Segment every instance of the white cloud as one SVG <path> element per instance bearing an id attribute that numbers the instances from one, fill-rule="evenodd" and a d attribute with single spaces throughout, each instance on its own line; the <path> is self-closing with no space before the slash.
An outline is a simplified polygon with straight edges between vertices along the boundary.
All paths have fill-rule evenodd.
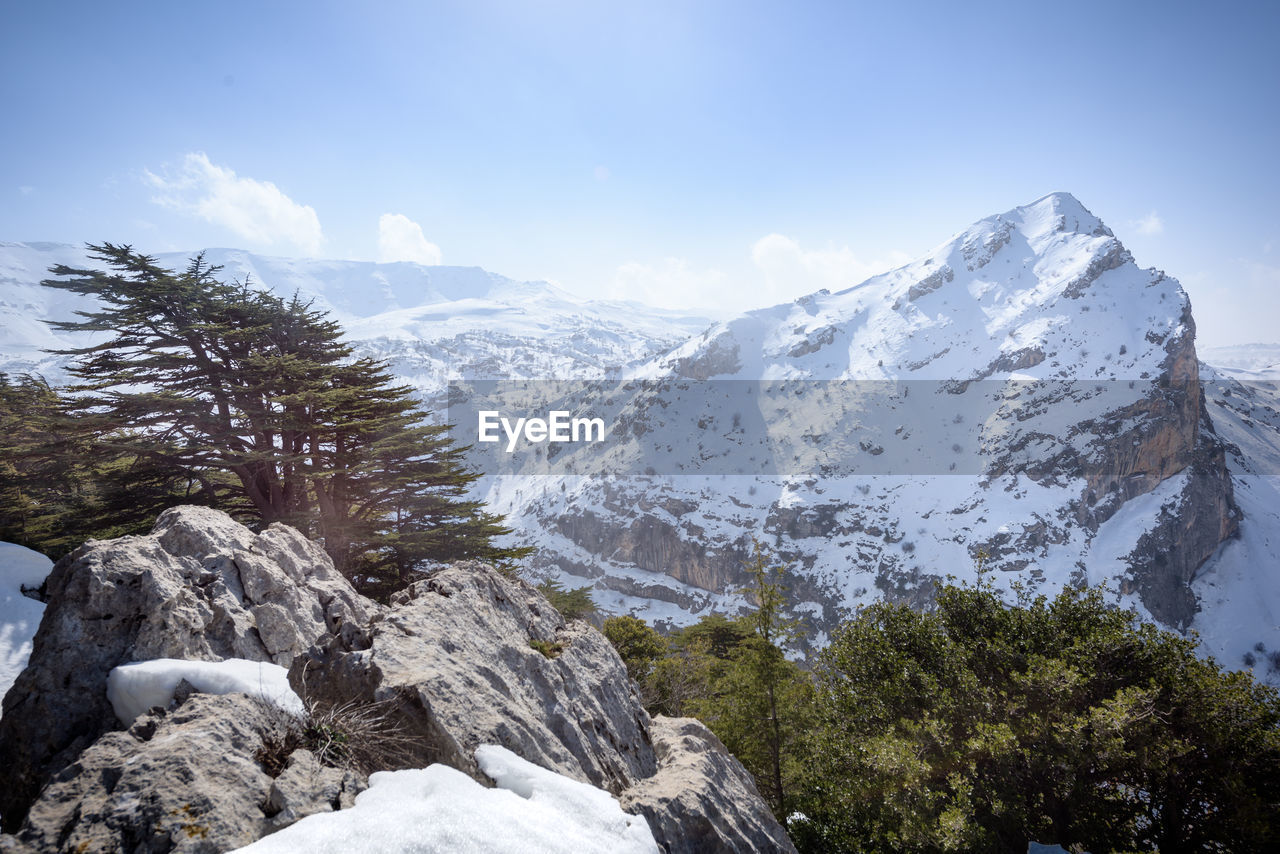
<path id="1" fill-rule="evenodd" d="M 1153 236 L 1162 234 L 1164 230 L 1164 224 L 1162 219 L 1156 211 L 1152 211 L 1141 219 L 1131 222 L 1130 224 L 1138 234 Z"/>
<path id="2" fill-rule="evenodd" d="M 891 250 L 886 258 L 863 260 L 847 247 L 807 250 L 803 249 L 797 241 L 782 234 L 772 233 L 756 241 L 751 252 L 752 261 L 764 276 L 769 289 L 780 299 L 792 298 L 824 288 L 834 291 L 850 287 L 880 273 L 909 262 L 912 258 L 902 251 Z"/>
<path id="3" fill-rule="evenodd" d="M 382 215 L 379 220 L 379 262 L 409 261 L 425 265 L 438 265 L 442 263 L 442 253 L 439 247 L 426 239 L 421 226 L 404 215 L 387 213 Z"/>
<path id="4" fill-rule="evenodd" d="M 254 244 L 293 249 L 308 255 L 319 255 L 324 243 L 324 236 L 315 209 L 292 200 L 273 183 L 237 176 L 233 170 L 212 163 L 203 151 L 186 154 L 178 169 L 165 168 L 160 175 L 145 169 L 145 179 L 157 192 L 152 201 L 168 208 L 199 217 L 208 222 L 228 228 L 239 237 Z"/>

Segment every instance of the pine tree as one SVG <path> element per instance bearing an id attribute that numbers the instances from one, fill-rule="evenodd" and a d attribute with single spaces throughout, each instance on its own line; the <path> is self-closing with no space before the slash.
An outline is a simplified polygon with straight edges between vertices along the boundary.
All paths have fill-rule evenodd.
<path id="1" fill-rule="evenodd" d="M 788 815 L 790 784 L 795 775 L 793 750 L 800 734 L 812 686 L 807 675 L 785 657 L 784 648 L 796 638 L 797 623 L 785 615 L 785 591 L 782 581 L 782 567 L 772 563 L 770 555 L 758 541 L 753 541 L 752 558 L 746 569 L 752 583 L 749 589 L 757 608 L 737 621 L 748 633 L 730 655 L 715 682 L 715 696 L 701 708 L 710 726 L 755 777 L 759 788 L 780 821 Z"/>
<path id="2" fill-rule="evenodd" d="M 461 449 L 449 441 L 445 426 L 427 423 L 408 387 L 394 384 L 385 362 L 354 356 L 337 323 L 295 295 L 288 300 L 242 283 L 223 283 L 200 255 L 181 272 L 166 270 L 131 246 L 90 245 L 91 257 L 106 263 L 107 271 L 56 266 L 43 285 L 96 297 L 99 308 L 53 326 L 59 330 L 95 332 L 107 336 L 101 343 L 59 352 L 75 357 L 75 414 L 96 444 L 187 479 L 207 501 L 245 518 L 288 523 L 321 540 L 337 567 L 367 593 L 382 596 L 409 583 L 414 570 L 430 562 L 475 557 L 502 562 L 521 556 L 526 550 L 495 547 L 493 538 L 509 533 L 498 518 L 462 496 L 476 475 L 463 466 Z"/>

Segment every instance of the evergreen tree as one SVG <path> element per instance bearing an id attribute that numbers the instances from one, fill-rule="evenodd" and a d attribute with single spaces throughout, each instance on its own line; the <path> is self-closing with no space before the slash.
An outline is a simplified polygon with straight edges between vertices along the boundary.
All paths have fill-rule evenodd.
<path id="1" fill-rule="evenodd" d="M 537 588 L 547 599 L 552 606 L 567 620 L 582 619 L 594 622 L 597 618 L 598 610 L 590 592 L 590 586 L 566 589 L 558 580 L 550 579 L 539 584 Z"/>
<path id="2" fill-rule="evenodd" d="M 1197 656 L 1195 642 L 1138 623 L 1133 613 L 1107 607 L 1098 591 L 1065 590 L 1053 600 L 1025 597 L 1010 607 L 988 585 L 977 588 L 943 587 L 930 614 L 887 603 L 873 604 L 841 628 L 819 660 L 818 718 L 804 750 L 806 778 L 798 809 L 806 818 L 789 827 L 799 848 L 810 851 L 1025 852 L 1031 839 L 1091 851 L 1265 851 L 1280 847 L 1280 696 L 1243 673 L 1227 673 Z"/>
<path id="3" fill-rule="evenodd" d="M 29 376 L 11 378 L 0 374 L 0 539 L 25 545 L 56 559 L 91 537 L 106 538 L 145 531 L 159 511 L 175 503 L 201 503 L 203 498 L 188 479 L 168 468 L 155 466 L 152 461 L 115 450 L 119 435 L 104 435 L 102 443 L 92 444 L 76 418 L 68 413 L 72 405 L 41 378 Z"/>
<path id="4" fill-rule="evenodd" d="M 339 569 L 370 595 L 384 595 L 408 583 L 414 570 L 430 562 L 472 557 L 505 562 L 526 552 L 494 546 L 492 539 L 507 532 L 500 519 L 461 497 L 476 475 L 462 466 L 462 449 L 449 442 L 445 426 L 427 424 L 407 386 L 395 385 L 385 363 L 354 356 L 337 323 L 299 298 L 285 299 L 240 283 L 223 283 L 199 255 L 181 272 L 168 271 L 130 248 L 109 243 L 88 248 L 107 271 L 56 267 L 44 285 L 95 297 L 100 308 L 54 325 L 58 330 L 100 332 L 104 342 L 63 352 L 76 357 L 75 414 L 96 445 L 189 480 L 202 498 L 242 517 L 292 524 L 321 541 Z"/>
<path id="5" fill-rule="evenodd" d="M 761 544 L 754 541 L 752 559 L 746 568 L 752 580 L 750 591 L 757 608 L 736 621 L 740 640 L 726 652 L 719 667 L 713 669 L 711 695 L 692 704 L 696 714 L 703 719 L 756 779 L 757 786 L 779 819 L 784 821 L 789 812 L 791 784 L 800 770 L 794 757 L 798 742 L 805 729 L 812 688 L 808 675 L 785 657 L 784 647 L 794 641 L 798 624 L 784 614 L 785 598 L 781 567 L 774 564 Z"/>
<path id="6" fill-rule="evenodd" d="M 60 517 L 74 518 L 87 501 L 86 485 L 75 466 L 80 456 L 55 426 L 61 399 L 42 378 L 30 376 L 13 378 L 0 374 L 0 539 L 46 552 L 59 550 L 56 542 Z"/>

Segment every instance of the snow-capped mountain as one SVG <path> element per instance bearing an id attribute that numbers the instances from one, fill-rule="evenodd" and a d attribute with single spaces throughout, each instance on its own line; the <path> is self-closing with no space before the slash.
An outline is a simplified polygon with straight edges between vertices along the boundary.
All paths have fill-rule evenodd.
<path id="1" fill-rule="evenodd" d="M 285 295 L 297 292 L 340 322 L 359 352 L 389 359 L 397 373 L 430 397 L 440 394 L 452 378 L 599 378 L 612 376 L 698 333 L 712 322 L 705 317 L 643 306 L 637 303 L 580 299 L 547 282 L 520 282 L 476 268 L 268 257 L 238 250 L 206 249 L 205 260 L 223 268 L 222 276 L 250 282 Z M 41 351 L 82 343 L 83 339 L 51 331 L 44 321 L 72 319 L 73 311 L 89 307 L 83 296 L 39 286 L 53 264 L 99 268 L 83 248 L 64 244 L 0 242 L 0 372 L 37 371 L 52 379 L 62 378 L 65 361 Z M 167 253 L 156 256 L 161 266 L 183 269 L 193 253 Z"/>
<path id="2" fill-rule="evenodd" d="M 470 406 L 488 400 L 597 416 L 608 426 L 607 441 L 512 454 L 477 445 L 475 463 L 489 473 L 478 489 L 538 551 L 529 570 L 574 585 L 590 584 L 602 608 L 675 624 L 744 605 L 742 563 L 755 536 L 786 560 L 795 612 L 808 618 L 818 638 L 851 609 L 881 596 L 923 603 L 938 580 L 950 576 L 1049 593 L 1068 583 L 1108 584 L 1117 600 L 1172 627 L 1201 629 L 1208 649 L 1232 667 L 1251 659 L 1263 675 L 1280 643 L 1280 583 L 1270 576 L 1280 555 L 1280 394 L 1253 374 L 1216 372 L 1198 363 L 1189 300 L 1174 278 L 1139 266 L 1110 230 L 1070 195 L 1054 194 L 975 224 L 913 263 L 838 293 L 823 292 L 718 322 L 638 306 L 577 299 L 545 283 L 520 283 L 476 269 L 267 258 L 233 250 L 210 250 L 208 259 L 279 292 L 300 291 L 334 313 L 360 352 L 389 358 L 398 374 L 436 400 L 450 381 L 466 380 L 461 408 L 448 412 L 469 444 L 476 440 Z M 39 369 L 56 378 L 59 365 L 37 351 L 56 342 L 37 320 L 68 316 L 72 296 L 36 285 L 50 263 L 86 264 L 82 250 L 49 244 L 0 244 L 0 370 Z M 512 388 L 473 380 L 558 380 Z M 187 256 L 160 258 L 177 267 Z"/>
<path id="3" fill-rule="evenodd" d="M 1247 519 L 1233 495 L 1247 459 L 1264 466 L 1266 449 L 1280 447 L 1274 426 L 1255 426 L 1252 446 L 1224 443 L 1205 407 L 1188 298 L 1175 280 L 1156 270 L 1139 268 L 1119 240 L 1072 196 L 1057 194 L 975 224 L 922 259 L 837 294 L 823 293 L 730 319 L 628 373 L 628 383 L 593 398 L 580 389 L 546 406 L 602 415 L 615 428 L 604 450 L 586 447 L 510 462 L 490 484 L 489 498 L 538 544 L 540 566 L 569 584 L 591 583 L 605 607 L 681 623 L 709 608 L 734 608 L 751 537 L 763 539 L 792 567 L 791 592 L 819 632 L 859 605 L 883 596 L 919 602 L 947 575 L 972 580 L 980 572 L 999 587 L 1049 593 L 1067 583 L 1107 584 L 1117 600 L 1171 627 L 1205 627 L 1210 649 L 1235 666 L 1254 645 L 1280 646 L 1280 597 L 1263 564 L 1277 506 L 1265 475 L 1244 483 Z M 1211 577 L 1228 593 L 1204 592 Z M 1224 611 L 1242 595 L 1250 606 Z"/>

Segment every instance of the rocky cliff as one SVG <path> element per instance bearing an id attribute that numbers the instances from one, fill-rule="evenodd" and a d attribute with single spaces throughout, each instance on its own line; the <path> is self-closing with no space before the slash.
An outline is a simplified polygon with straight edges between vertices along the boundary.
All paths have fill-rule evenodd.
<path id="1" fill-rule="evenodd" d="M 6 697 L 0 728 L 0 766 L 4 769 L 2 851 L 92 850 L 216 852 L 244 845 L 310 814 L 345 809 L 367 785 L 368 763 L 340 761 L 297 733 L 309 730 L 280 709 L 242 695 L 210 696 L 181 685 L 170 708 L 154 708 L 125 729 L 114 719 L 107 698 L 107 673 L 118 664 L 161 657 L 212 660 L 234 657 L 281 664 L 311 710 L 377 709 L 378 733 L 394 734 L 395 749 L 380 753 L 390 769 L 444 763 L 490 785 L 473 758 L 480 744 L 498 744 L 543 767 L 613 792 L 628 810 L 646 817 L 660 846 L 667 852 L 793 850 L 743 768 L 697 721 L 650 721 L 617 654 L 598 631 L 583 622 L 566 622 L 535 589 L 477 562 L 449 566 L 398 595 L 386 609 L 361 598 L 335 571 L 322 549 L 281 524 L 256 535 L 215 510 L 182 507 L 165 513 L 149 536 L 88 543 L 55 566 L 48 585 L 48 607 L 28 666 Z"/>

